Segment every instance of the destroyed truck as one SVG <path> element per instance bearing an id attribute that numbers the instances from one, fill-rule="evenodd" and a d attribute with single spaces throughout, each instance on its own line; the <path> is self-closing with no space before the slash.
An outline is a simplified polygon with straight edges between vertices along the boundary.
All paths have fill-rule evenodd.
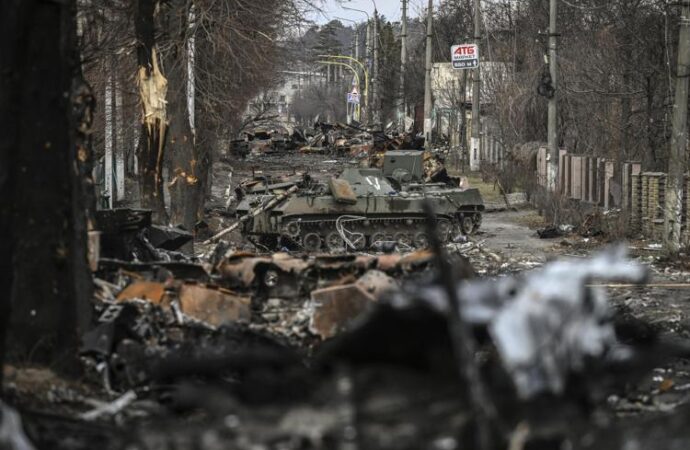
<path id="1" fill-rule="evenodd" d="M 470 235 L 479 228 L 484 207 L 482 197 L 477 189 L 464 189 L 444 183 L 424 183 L 422 153 L 417 151 L 387 152 L 382 168 L 346 168 L 339 177 L 330 179 L 327 183 L 309 183 L 293 189 L 294 193 L 280 201 L 276 201 L 276 193 L 268 185 L 263 193 L 253 193 L 243 198 L 235 211 L 244 217 L 242 232 L 252 240 L 259 238 L 257 243 L 271 249 L 302 249 L 310 252 L 350 250 L 381 249 L 388 245 L 425 248 L 429 241 L 425 226 L 424 202 L 429 201 L 438 219 L 436 227 L 442 241 L 447 241 L 461 233 Z M 287 186 L 275 185 L 283 191 Z"/>

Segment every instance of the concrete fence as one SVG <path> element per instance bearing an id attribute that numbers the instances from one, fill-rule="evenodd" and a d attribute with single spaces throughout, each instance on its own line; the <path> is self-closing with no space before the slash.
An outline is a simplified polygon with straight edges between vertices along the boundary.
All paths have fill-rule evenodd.
<path id="1" fill-rule="evenodd" d="M 490 164 L 499 168 L 503 168 L 505 159 L 505 149 L 498 136 L 500 135 L 497 123 L 487 117 L 482 118 L 481 128 L 480 156 L 479 154 L 480 165 Z"/>
<path id="2" fill-rule="evenodd" d="M 504 148 L 498 139 L 490 135 L 483 135 L 480 147 L 480 164 L 485 164 L 489 163 L 498 167 L 503 168 L 505 159 L 504 154 Z"/>
<path id="3" fill-rule="evenodd" d="M 559 155 L 559 175 L 558 186 L 560 191 L 566 198 L 592 206 L 606 209 L 619 208 L 625 212 L 629 221 L 629 228 L 632 233 L 641 234 L 646 237 L 659 240 L 663 238 L 666 182 L 666 174 L 661 172 L 642 172 L 641 162 L 616 162 L 603 158 L 581 155 L 570 154 L 562 148 Z M 690 225 L 687 212 L 690 208 L 690 177 L 686 177 L 683 201 L 682 221 L 684 225 L 683 238 L 686 242 L 690 242 Z M 548 158 L 548 149 L 543 147 L 538 150 L 536 158 L 536 168 L 538 183 L 546 187 Z"/>
<path id="4" fill-rule="evenodd" d="M 566 198 L 576 200 L 607 209 L 614 208 L 629 209 L 632 202 L 632 177 L 641 173 L 641 164 L 636 162 L 615 163 L 614 161 L 604 158 L 582 155 L 570 154 L 563 148 L 559 152 L 559 173 L 558 186 L 560 191 Z M 537 151 L 536 160 L 537 177 L 540 185 L 545 186 L 549 161 L 547 148 L 543 147 Z"/>

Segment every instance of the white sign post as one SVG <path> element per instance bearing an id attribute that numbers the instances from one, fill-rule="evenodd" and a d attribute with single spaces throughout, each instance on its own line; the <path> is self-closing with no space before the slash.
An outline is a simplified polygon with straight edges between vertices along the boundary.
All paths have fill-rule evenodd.
<path id="1" fill-rule="evenodd" d="M 357 86 L 353 86 L 352 91 L 348 93 L 347 94 L 347 102 L 350 103 L 355 104 L 359 104 L 360 102 L 360 95 L 358 91 L 358 87 Z"/>
<path id="2" fill-rule="evenodd" d="M 358 93 L 348 93 L 347 96 L 347 102 L 350 103 L 355 104 L 359 104 L 360 97 Z"/>
<path id="3" fill-rule="evenodd" d="M 452 67 L 455 69 L 473 69 L 479 67 L 479 52 L 477 44 L 463 44 L 459 45 L 455 45 L 451 46 L 451 57 Z"/>

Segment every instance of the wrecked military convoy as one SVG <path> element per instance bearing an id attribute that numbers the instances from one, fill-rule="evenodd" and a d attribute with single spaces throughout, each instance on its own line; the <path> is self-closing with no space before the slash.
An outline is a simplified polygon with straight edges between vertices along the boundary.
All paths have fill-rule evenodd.
<path id="1" fill-rule="evenodd" d="M 229 155 L 242 159 L 255 156 L 277 154 L 296 151 L 302 154 L 316 154 L 336 156 L 351 156 L 366 155 L 393 150 L 408 149 L 421 150 L 424 146 L 424 138 L 409 132 L 400 132 L 392 122 L 385 131 L 369 129 L 358 124 L 329 123 L 316 120 L 313 126 L 304 128 L 295 126 L 289 128 L 275 120 L 275 116 L 266 118 L 255 118 L 243 126 L 236 139 L 229 141 Z"/>
<path id="2" fill-rule="evenodd" d="M 484 204 L 478 189 L 458 187 L 457 181 L 446 176 L 444 182 L 426 182 L 424 171 L 424 153 L 417 151 L 389 151 L 384 154 L 382 168 L 345 168 L 337 178 L 330 178 L 326 183 L 316 181 L 307 175 L 300 181 L 281 183 L 271 183 L 267 180 L 253 185 L 236 208 L 237 215 L 250 218 L 243 223 L 242 232 L 251 238 L 256 238 L 259 245 L 271 249 L 301 249 L 309 252 L 379 250 L 386 248 L 425 248 L 430 240 L 424 228 L 425 215 L 423 207 L 425 202 L 430 203 L 437 217 L 436 227 L 442 242 L 450 241 L 459 234 L 473 234 L 480 226 Z M 280 202 L 275 201 L 277 195 L 290 189 L 296 192 Z"/>

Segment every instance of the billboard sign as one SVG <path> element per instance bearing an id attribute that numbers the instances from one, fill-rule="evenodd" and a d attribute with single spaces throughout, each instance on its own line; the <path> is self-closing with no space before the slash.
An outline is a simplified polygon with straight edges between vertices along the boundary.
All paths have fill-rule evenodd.
<path id="1" fill-rule="evenodd" d="M 479 55 L 478 46 L 475 44 L 462 44 L 460 45 L 455 45 L 451 46 L 451 57 L 452 67 L 455 69 L 473 69 L 479 67 Z"/>

